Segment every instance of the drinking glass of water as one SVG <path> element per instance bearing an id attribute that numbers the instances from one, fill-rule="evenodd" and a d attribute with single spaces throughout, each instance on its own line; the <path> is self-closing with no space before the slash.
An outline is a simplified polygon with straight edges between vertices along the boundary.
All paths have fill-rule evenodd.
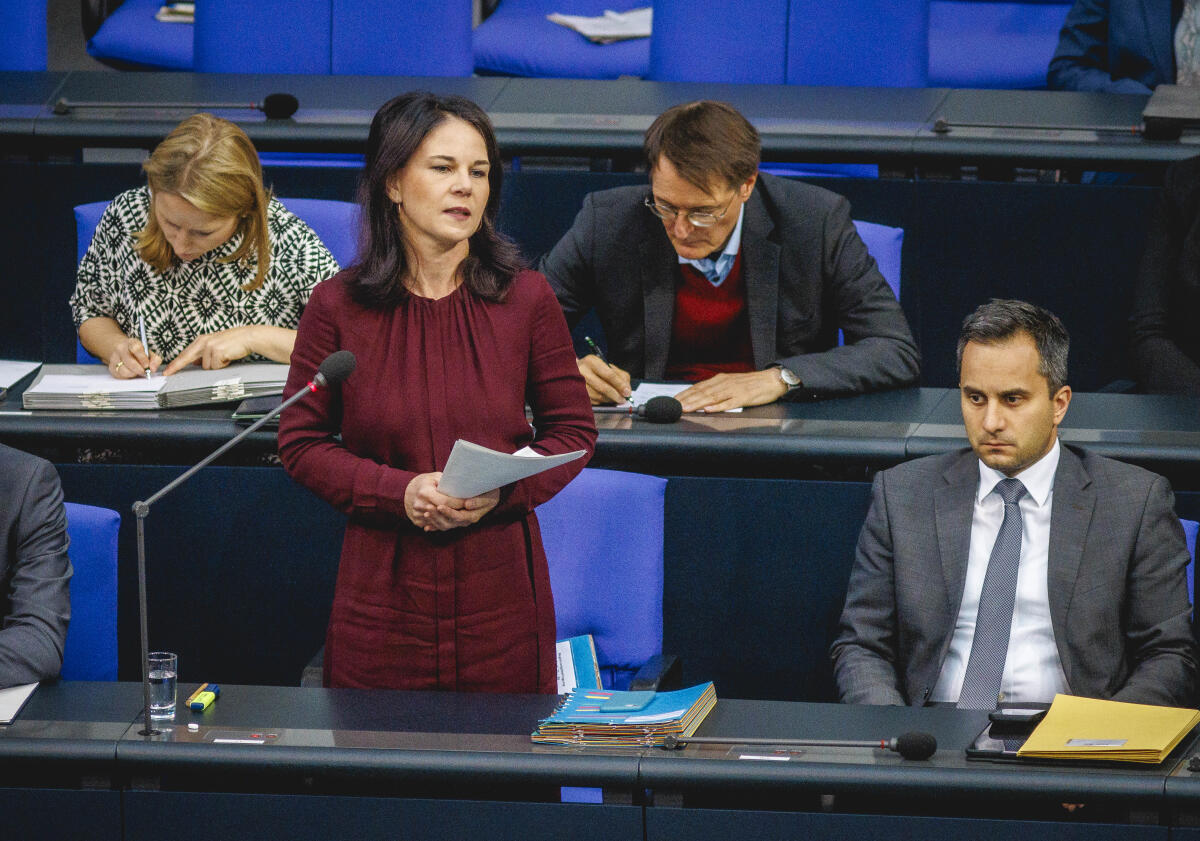
<path id="1" fill-rule="evenodd" d="M 168 719 L 174 717 L 176 706 L 177 668 L 177 655 L 169 652 L 153 652 L 148 655 L 150 691 L 150 714 L 153 719 Z"/>

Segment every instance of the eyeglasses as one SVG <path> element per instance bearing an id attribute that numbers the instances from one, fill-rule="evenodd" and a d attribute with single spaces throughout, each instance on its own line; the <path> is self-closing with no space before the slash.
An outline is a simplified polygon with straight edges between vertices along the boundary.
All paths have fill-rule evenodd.
<path id="1" fill-rule="evenodd" d="M 727 214 L 734 200 L 737 196 L 736 191 L 719 214 L 707 211 L 689 211 L 683 212 L 685 218 L 691 226 L 703 228 L 713 226 Z M 653 196 L 647 196 L 644 200 L 645 205 L 656 217 L 672 223 L 681 212 L 678 208 L 656 202 Z"/>

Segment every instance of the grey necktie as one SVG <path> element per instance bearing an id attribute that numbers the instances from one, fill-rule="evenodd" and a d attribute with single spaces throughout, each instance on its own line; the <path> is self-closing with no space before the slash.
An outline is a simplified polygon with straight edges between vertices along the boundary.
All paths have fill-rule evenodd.
<path id="1" fill-rule="evenodd" d="M 997 484 L 995 490 L 1004 501 L 1004 516 L 989 561 L 980 598 L 972 646 L 957 707 L 968 709 L 994 709 L 997 705 L 1009 642 L 1022 543 L 1022 518 L 1018 502 L 1027 491 L 1019 479 L 1007 478 Z"/>
<path id="2" fill-rule="evenodd" d="M 1174 33 L 1174 44 L 1176 64 L 1176 85 L 1193 85 L 1200 84 L 1200 0 L 1185 0 L 1183 11 Z"/>

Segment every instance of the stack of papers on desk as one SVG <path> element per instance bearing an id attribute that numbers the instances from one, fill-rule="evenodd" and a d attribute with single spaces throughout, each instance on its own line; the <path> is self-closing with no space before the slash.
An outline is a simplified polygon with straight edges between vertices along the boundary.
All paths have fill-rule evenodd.
<path id="1" fill-rule="evenodd" d="M 248 397 L 282 393 L 288 372 L 288 366 L 276 363 L 234 364 L 219 370 L 191 368 L 168 377 L 156 373 L 149 378 L 114 379 L 104 365 L 47 365 L 33 384 L 23 394 L 23 404 L 25 409 L 149 410 L 242 401 Z"/>
<path id="2" fill-rule="evenodd" d="M 550 717 L 541 721 L 531 737 L 535 743 L 564 745 L 609 747 L 662 745 L 668 735 L 680 737 L 693 735 L 707 714 L 713 709 L 717 700 L 712 682 L 680 690 L 657 693 L 647 706 L 634 712 L 603 712 L 600 706 L 619 704 L 623 696 L 643 694 L 608 690 L 578 689 L 570 693 Z"/>
<path id="3" fill-rule="evenodd" d="M 1166 707 L 1057 695 L 1045 717 L 1018 751 L 1018 758 L 1124 761 L 1159 764 L 1200 721 L 1200 710 Z"/>

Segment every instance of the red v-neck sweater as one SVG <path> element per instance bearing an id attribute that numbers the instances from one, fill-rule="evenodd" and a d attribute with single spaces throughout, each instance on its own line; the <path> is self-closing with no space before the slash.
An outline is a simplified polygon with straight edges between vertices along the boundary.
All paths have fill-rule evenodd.
<path id="1" fill-rule="evenodd" d="M 727 277 L 717 288 L 698 270 L 690 264 L 679 263 L 679 280 L 677 284 L 671 341 L 665 375 L 669 380 L 701 381 L 723 372 L 748 372 L 754 370 L 745 291 L 742 275 L 742 259 L 740 251 Z"/>

